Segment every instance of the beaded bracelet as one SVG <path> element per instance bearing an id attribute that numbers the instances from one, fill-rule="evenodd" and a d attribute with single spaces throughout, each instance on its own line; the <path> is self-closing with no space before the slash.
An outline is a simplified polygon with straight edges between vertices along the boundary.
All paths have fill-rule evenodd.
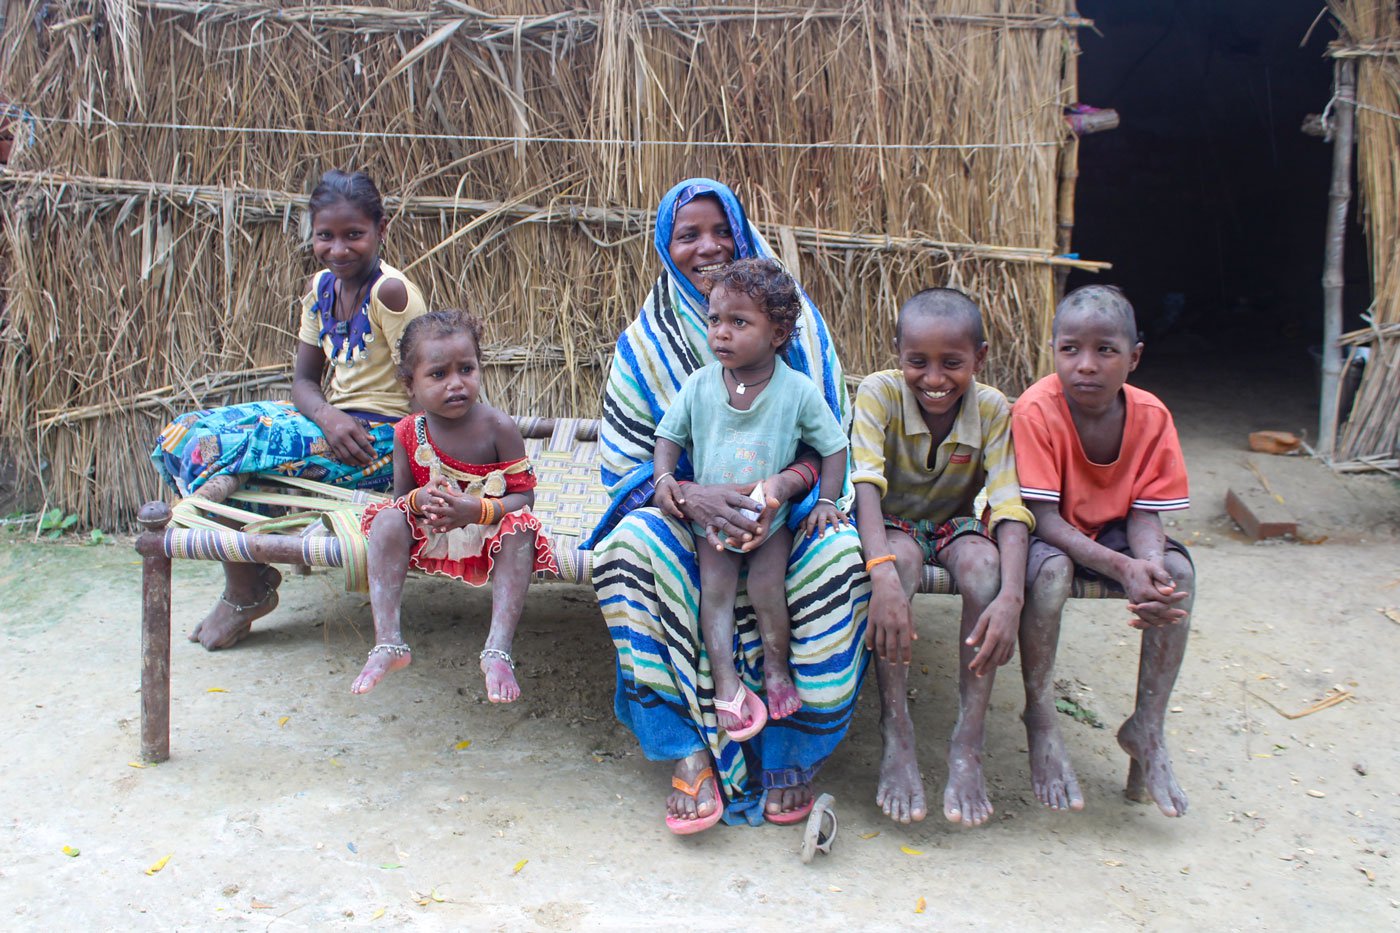
<path id="1" fill-rule="evenodd" d="M 868 575 L 874 567 L 884 563 L 892 562 L 896 560 L 896 555 L 892 553 L 867 560 L 865 568 Z"/>

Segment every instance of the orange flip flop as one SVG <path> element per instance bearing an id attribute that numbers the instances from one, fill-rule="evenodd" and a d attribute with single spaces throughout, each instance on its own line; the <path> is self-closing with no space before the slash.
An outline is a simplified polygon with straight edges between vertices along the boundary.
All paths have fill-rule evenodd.
<path id="1" fill-rule="evenodd" d="M 756 694 L 741 683 L 733 699 L 728 701 L 721 700 L 716 696 L 714 702 L 716 708 L 737 716 L 747 709 L 750 716 L 750 725 L 737 730 L 726 730 L 731 740 L 742 741 L 750 739 L 764 728 L 768 720 L 768 712 L 764 703 Z"/>
<path id="2" fill-rule="evenodd" d="M 715 810 L 709 815 L 687 820 L 667 815 L 665 820 L 666 826 L 673 834 L 682 835 L 695 834 L 710 828 L 721 819 L 724 808 L 723 798 L 712 767 L 707 767 L 698 774 L 694 783 L 690 785 L 678 776 L 672 775 L 672 787 L 698 802 L 698 794 L 704 782 L 708 780 L 714 784 L 716 793 Z"/>

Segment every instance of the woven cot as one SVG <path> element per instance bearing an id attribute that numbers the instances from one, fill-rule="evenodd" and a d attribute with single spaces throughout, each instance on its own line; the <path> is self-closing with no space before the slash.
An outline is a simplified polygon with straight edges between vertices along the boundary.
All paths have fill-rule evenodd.
<path id="1" fill-rule="evenodd" d="M 388 498 L 381 494 L 349 491 L 275 474 L 254 477 L 224 502 L 193 496 L 171 506 L 153 501 L 142 508 L 139 519 L 144 529 L 135 546 L 143 556 L 142 755 L 147 761 L 162 761 L 169 757 L 170 597 L 172 559 L 188 559 L 345 568 L 347 589 L 363 589 L 366 578 L 365 540 L 359 529 L 361 513 L 368 504 Z M 607 508 L 608 500 L 597 476 L 597 420 L 518 418 L 527 452 L 535 467 L 538 482 L 533 510 L 551 537 L 560 571 L 557 580 L 578 584 L 590 582 L 592 553 L 578 548 Z M 956 594 L 952 579 L 940 566 L 925 566 L 920 592 L 934 594 Z M 1073 598 L 1121 598 L 1122 590 L 1100 582 L 1075 579 Z M 245 506 L 277 506 L 290 511 L 269 519 Z M 214 517 L 246 522 L 240 531 L 215 521 Z"/>

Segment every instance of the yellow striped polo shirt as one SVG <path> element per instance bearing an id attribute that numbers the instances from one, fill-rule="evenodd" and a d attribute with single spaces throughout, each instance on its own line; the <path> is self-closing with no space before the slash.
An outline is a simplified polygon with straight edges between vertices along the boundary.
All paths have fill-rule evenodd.
<path id="1" fill-rule="evenodd" d="M 855 400 L 852 433 L 853 483 L 867 482 L 880 488 L 882 512 L 912 521 L 923 520 L 941 523 L 956 517 L 974 516 L 974 501 L 985 484 L 990 512 L 989 527 L 1009 518 L 1034 528 L 1034 518 L 1022 502 L 1011 441 L 1009 404 L 1001 391 L 974 381 L 968 389 L 949 435 L 941 441 L 929 467 L 932 437 L 918 403 L 899 370 L 887 370 L 871 374 L 862 381 Z"/>

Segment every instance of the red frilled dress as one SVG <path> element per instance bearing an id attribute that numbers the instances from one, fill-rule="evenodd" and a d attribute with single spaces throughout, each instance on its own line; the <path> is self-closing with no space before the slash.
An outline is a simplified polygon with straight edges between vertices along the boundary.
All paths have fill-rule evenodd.
<path id="1" fill-rule="evenodd" d="M 441 534 L 430 530 L 426 518 L 413 515 L 408 509 L 407 496 L 369 506 L 362 517 L 362 531 L 368 536 L 373 518 L 384 509 L 396 509 L 407 515 L 414 539 L 409 566 L 422 571 L 451 576 L 477 587 L 489 582 L 494 556 L 500 549 L 505 535 L 525 532 L 534 536 L 533 572 L 559 572 L 550 543 L 539 521 L 527 507 L 504 515 L 497 523 L 489 526 L 473 524 Z M 533 490 L 537 481 L 528 458 L 493 464 L 475 465 L 458 461 L 437 449 L 428 435 L 425 414 L 409 415 L 395 425 L 395 435 L 409 457 L 415 485 L 422 488 L 435 474 L 456 482 L 460 489 L 474 496 L 496 497 Z"/>

